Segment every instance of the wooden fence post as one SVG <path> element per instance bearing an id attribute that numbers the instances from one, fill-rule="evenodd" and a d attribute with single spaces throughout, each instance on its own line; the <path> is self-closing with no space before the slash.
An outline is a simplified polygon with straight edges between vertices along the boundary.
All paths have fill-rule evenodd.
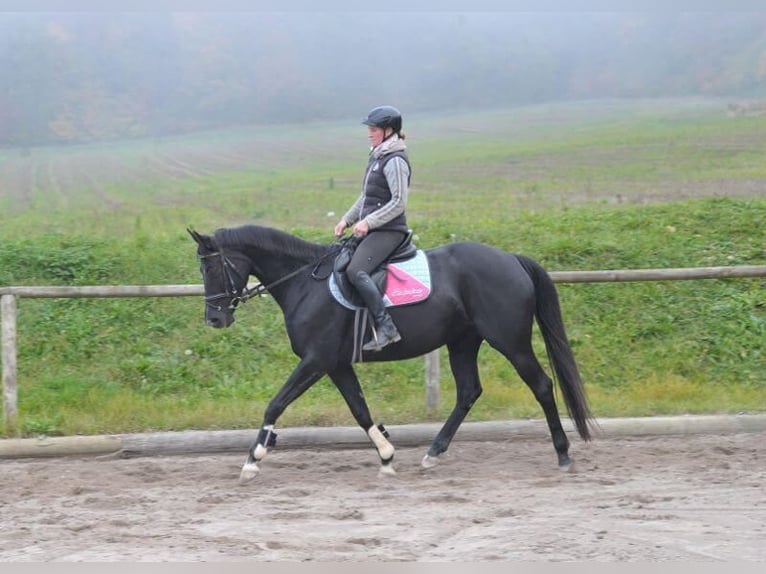
<path id="1" fill-rule="evenodd" d="M 425 355 L 425 385 L 426 407 L 429 412 L 437 411 L 440 400 L 440 389 L 439 385 L 440 377 L 440 372 L 439 349 L 430 352 Z"/>
<path id="2" fill-rule="evenodd" d="M 0 298 L 1 320 L 2 326 L 1 330 L 2 364 L 3 406 L 3 418 L 6 433 L 11 434 L 16 432 L 18 411 L 17 400 L 17 360 L 16 337 L 17 309 L 16 296 L 3 294 Z"/>

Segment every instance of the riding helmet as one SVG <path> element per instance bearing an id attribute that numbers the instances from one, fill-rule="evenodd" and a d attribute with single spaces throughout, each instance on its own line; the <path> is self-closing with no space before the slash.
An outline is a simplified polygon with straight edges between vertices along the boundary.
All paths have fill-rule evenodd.
<path id="1" fill-rule="evenodd" d="M 365 125 L 378 127 L 383 129 L 390 128 L 397 134 L 402 130 L 402 117 L 400 111 L 394 107 L 385 105 L 373 108 L 362 122 Z"/>

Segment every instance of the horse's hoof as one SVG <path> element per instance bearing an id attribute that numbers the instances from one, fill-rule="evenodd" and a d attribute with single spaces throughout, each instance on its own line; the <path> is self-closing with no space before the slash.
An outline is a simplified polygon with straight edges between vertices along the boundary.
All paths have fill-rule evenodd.
<path id="1" fill-rule="evenodd" d="M 431 456 L 426 454 L 422 460 L 421 463 L 422 468 L 427 469 L 437 466 L 440 460 L 437 456 Z"/>
<path id="2" fill-rule="evenodd" d="M 574 463 L 571 460 L 567 462 L 559 465 L 559 470 L 566 473 L 572 473 L 575 471 L 575 467 Z"/>
<path id="3" fill-rule="evenodd" d="M 382 476 L 394 476 L 397 474 L 393 466 L 390 462 L 389 464 L 385 464 L 380 466 L 378 475 Z"/>
<path id="4" fill-rule="evenodd" d="M 242 468 L 239 479 L 239 484 L 242 485 L 246 484 L 256 478 L 260 471 L 260 469 L 256 463 L 245 463 Z"/>

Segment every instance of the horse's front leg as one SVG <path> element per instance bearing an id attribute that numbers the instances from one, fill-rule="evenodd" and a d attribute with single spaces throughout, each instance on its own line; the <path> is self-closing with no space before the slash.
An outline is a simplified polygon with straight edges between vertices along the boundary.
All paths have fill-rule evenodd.
<path id="1" fill-rule="evenodd" d="M 269 447 L 276 445 L 276 434 L 274 430 L 275 423 L 287 407 L 307 390 L 325 374 L 313 361 L 303 359 L 289 377 L 283 386 L 270 402 L 265 412 L 262 426 L 256 440 L 249 450 L 247 459 L 241 470 L 239 483 L 243 484 L 253 480 L 260 470 L 259 462 L 267 455 Z"/>
<path id="2" fill-rule="evenodd" d="M 395 449 L 388 439 L 388 434 L 382 426 L 374 424 L 357 377 L 351 365 L 347 365 L 327 373 L 341 393 L 357 423 L 366 433 L 376 448 L 381 461 L 380 474 L 389 475 L 396 474 L 393 463 Z"/>

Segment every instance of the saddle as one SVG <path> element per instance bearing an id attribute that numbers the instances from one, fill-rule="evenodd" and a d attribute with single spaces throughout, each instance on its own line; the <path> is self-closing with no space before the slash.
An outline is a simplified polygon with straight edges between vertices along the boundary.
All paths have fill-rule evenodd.
<path id="1" fill-rule="evenodd" d="M 352 237 L 345 242 L 333 265 L 331 288 L 343 298 L 346 305 L 356 308 L 365 306 L 364 302 L 348 278 L 346 270 L 359 243 L 359 239 Z M 370 276 L 382 295 L 386 293 L 388 278 L 388 268 L 390 263 L 400 263 L 414 259 L 419 252 L 412 242 L 413 231 L 409 229 L 406 236 L 390 256 Z"/>

